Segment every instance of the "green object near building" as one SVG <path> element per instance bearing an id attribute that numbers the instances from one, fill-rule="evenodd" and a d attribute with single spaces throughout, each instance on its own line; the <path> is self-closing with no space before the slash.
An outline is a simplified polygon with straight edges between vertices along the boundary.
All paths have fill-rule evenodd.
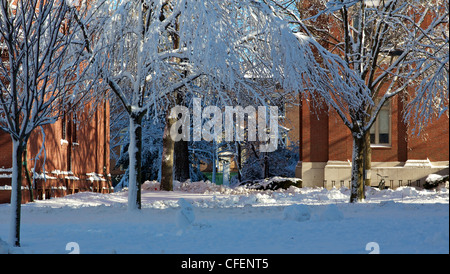
<path id="1" fill-rule="evenodd" d="M 223 185 L 223 173 L 216 173 L 216 185 Z M 211 182 L 212 182 L 212 172 L 203 172 Z M 230 172 L 230 179 L 237 175 L 237 172 Z"/>

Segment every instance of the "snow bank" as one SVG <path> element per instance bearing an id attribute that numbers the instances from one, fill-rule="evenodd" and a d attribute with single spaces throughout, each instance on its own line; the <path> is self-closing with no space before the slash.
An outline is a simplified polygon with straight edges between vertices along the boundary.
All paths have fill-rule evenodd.
<path id="1" fill-rule="evenodd" d="M 431 183 L 433 183 L 437 181 L 441 181 L 444 177 L 444 176 L 436 174 L 431 174 L 426 178 L 426 182 Z"/>
<path id="2" fill-rule="evenodd" d="M 178 200 L 183 198 L 195 207 L 202 208 L 224 208 L 254 206 L 288 206 L 296 204 L 315 205 L 322 205 L 348 203 L 350 198 L 350 189 L 343 187 L 339 189 L 334 188 L 330 190 L 323 188 L 299 188 L 292 186 L 287 189 L 269 190 L 257 190 L 241 186 L 235 187 L 218 186 L 208 181 L 192 182 L 187 181 L 183 183 L 174 181 L 174 192 L 160 191 L 160 183 L 155 181 L 147 181 L 142 186 L 142 207 L 158 209 L 176 208 L 180 207 Z M 376 188 L 367 187 L 365 203 L 378 203 L 386 201 L 392 201 L 404 203 L 434 203 L 438 200 L 442 203 L 449 203 L 449 190 L 445 188 L 429 190 L 417 189 L 413 187 L 401 187 L 394 190 L 390 189 L 380 190 Z M 103 194 L 87 192 L 67 196 L 63 198 L 40 201 L 36 201 L 36 206 L 43 207 L 47 206 L 57 208 L 67 206 L 72 208 L 93 207 L 103 205 L 118 208 L 127 208 L 128 189 L 125 188 L 121 191 L 110 194 Z"/>
<path id="3" fill-rule="evenodd" d="M 178 207 L 177 202 L 168 200 L 161 201 L 154 201 L 154 198 L 160 196 L 169 196 L 174 195 L 173 200 L 186 197 L 192 200 L 194 206 L 208 208 L 220 207 L 224 208 L 229 207 L 242 207 L 250 205 L 255 206 L 266 206 L 279 205 L 288 206 L 294 204 L 321 204 L 348 203 L 350 196 L 350 190 L 345 187 L 339 189 L 333 188 L 330 190 L 323 188 L 300 188 L 292 186 L 287 189 L 267 190 L 258 190 L 251 186 L 241 186 L 229 187 L 214 184 L 209 181 L 190 182 L 189 180 L 182 183 L 174 180 L 174 192 L 161 193 L 160 188 L 160 183 L 156 181 L 147 181 L 142 185 L 143 201 L 143 206 L 149 208 L 157 208 L 162 209 L 170 207 Z M 394 190 L 390 189 L 380 190 L 378 188 L 366 187 L 366 203 L 378 202 L 388 200 L 393 200 L 403 202 L 412 202 L 427 203 L 439 198 L 444 202 L 448 202 L 449 193 L 448 189 L 444 188 L 432 190 L 416 189 L 415 187 L 400 187 Z M 146 196 L 152 198 L 146 200 Z"/>
<path id="4" fill-rule="evenodd" d="M 429 174 L 425 181 L 424 188 L 427 189 L 432 189 L 440 187 L 444 187 L 448 189 L 449 187 L 449 176 L 447 175 L 443 176 L 438 174 Z"/>
<path id="5" fill-rule="evenodd" d="M 144 191 L 159 191 L 160 189 L 160 183 L 156 181 L 147 181 L 142 184 L 141 189 Z"/>
<path id="6" fill-rule="evenodd" d="M 253 185 L 228 187 L 221 185 L 217 185 L 208 181 L 191 182 L 189 179 L 185 182 L 174 181 L 174 191 L 178 191 L 190 193 L 207 194 L 237 195 L 247 195 L 261 193 L 259 194 L 276 195 L 275 193 L 286 194 L 300 194 L 305 193 L 307 194 L 311 192 L 316 193 L 321 197 L 318 198 L 325 200 L 347 199 L 349 195 L 349 190 L 345 188 L 339 189 L 333 188 L 331 191 L 323 188 L 299 188 L 295 186 L 291 186 L 286 189 L 278 189 L 274 190 L 268 189 L 264 190 L 255 188 Z M 154 191 L 160 191 L 160 183 L 156 181 L 146 181 L 142 186 L 142 190 L 151 192 Z M 265 183 L 270 184 L 274 180 L 269 180 Z"/>
<path id="7" fill-rule="evenodd" d="M 223 193 L 234 192 L 229 188 L 225 188 L 227 187 L 217 185 L 208 181 L 191 182 L 189 179 L 185 182 L 174 181 L 174 186 L 173 184 L 174 191 L 180 191 L 192 193 L 199 193 L 203 194 L 214 193 Z M 142 184 L 142 190 L 147 191 L 160 191 L 160 183 L 156 181 L 147 181 Z"/>
<path id="8" fill-rule="evenodd" d="M 292 186 L 297 187 L 301 187 L 302 185 L 302 180 L 298 178 L 294 178 L 280 177 L 277 176 L 266 179 L 258 180 L 243 182 L 238 185 L 243 186 L 250 189 L 261 190 L 271 190 L 286 189 Z"/>

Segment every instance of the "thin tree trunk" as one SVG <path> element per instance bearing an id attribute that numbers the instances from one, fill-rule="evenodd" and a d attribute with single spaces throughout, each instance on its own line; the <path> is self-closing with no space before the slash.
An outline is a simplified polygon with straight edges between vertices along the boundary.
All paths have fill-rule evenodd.
<path id="1" fill-rule="evenodd" d="M 103 104 L 103 166 L 103 174 L 105 179 L 106 179 L 108 187 L 108 192 L 109 194 L 112 188 L 111 181 L 111 177 L 108 175 L 107 164 L 109 160 L 108 153 L 107 155 L 108 149 L 108 141 L 109 143 L 108 137 L 108 133 L 107 129 L 109 125 L 108 122 L 108 110 L 107 112 L 108 102 L 105 94 L 105 96 Z"/>
<path id="2" fill-rule="evenodd" d="M 172 126 L 176 120 L 174 117 L 170 117 L 170 112 L 167 115 L 166 121 L 163 138 L 163 149 L 162 153 L 161 174 L 161 190 L 169 191 L 173 191 L 173 175 L 174 155 L 174 151 L 175 143 L 170 135 L 170 130 Z"/>
<path id="3" fill-rule="evenodd" d="M 12 185 L 11 198 L 11 218 L 10 239 L 10 243 L 17 247 L 20 247 L 20 234 L 21 212 L 21 206 L 22 194 L 21 190 L 22 186 L 22 157 L 24 148 L 23 145 L 22 140 L 17 140 L 13 139 L 13 167 L 11 185 Z"/>
<path id="4" fill-rule="evenodd" d="M 365 151 L 365 168 L 366 172 L 365 183 L 366 186 L 370 186 L 371 184 L 371 162 L 372 152 L 370 144 L 371 144 L 370 139 L 370 131 L 367 131 L 365 135 L 365 143 L 364 147 Z"/>
<path id="5" fill-rule="evenodd" d="M 351 185 L 352 183 L 350 202 L 353 203 L 361 201 L 365 198 L 364 189 L 363 169 L 364 157 L 364 142 L 365 138 L 363 138 L 357 134 L 354 134 L 353 139 L 353 149 L 352 162 Z"/>
<path id="6" fill-rule="evenodd" d="M 242 180 L 241 174 L 242 166 L 242 150 L 241 145 L 238 141 L 237 143 L 237 151 L 238 149 L 237 155 L 237 159 L 238 175 L 238 181 L 241 182 Z"/>
<path id="7" fill-rule="evenodd" d="M 217 150 L 215 145 L 215 141 L 213 141 L 214 147 L 213 153 L 212 166 L 212 183 L 216 184 L 217 168 L 217 164 L 216 160 Z"/>
<path id="8" fill-rule="evenodd" d="M 142 115 L 136 115 L 132 114 L 130 118 L 130 134 L 129 157 L 129 185 L 128 206 L 128 210 L 141 209 L 141 187 L 142 173 L 141 164 L 142 134 Z"/>
<path id="9" fill-rule="evenodd" d="M 34 196 L 32 182 L 30 174 L 28 169 L 27 162 L 27 149 L 25 145 L 23 152 L 23 167 L 25 172 L 27 184 L 29 189 L 30 202 L 34 202 Z"/>
<path id="10" fill-rule="evenodd" d="M 270 177 L 269 170 L 269 163 L 268 161 L 269 157 L 267 152 L 264 152 L 264 178 L 268 178 Z"/>

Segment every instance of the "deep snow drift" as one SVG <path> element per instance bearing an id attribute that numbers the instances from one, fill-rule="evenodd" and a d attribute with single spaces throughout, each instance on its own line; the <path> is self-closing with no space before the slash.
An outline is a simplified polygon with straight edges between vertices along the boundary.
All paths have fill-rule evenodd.
<path id="1" fill-rule="evenodd" d="M 449 253 L 449 190 L 445 188 L 434 190 L 419 190 L 409 187 L 404 187 L 394 190 L 367 189 L 367 198 L 363 203 L 348 204 L 350 192 L 347 188 L 327 190 L 320 188 L 300 188 L 292 187 L 287 190 L 267 191 L 256 191 L 241 187 L 227 188 L 203 182 L 176 184 L 174 193 L 159 191 L 159 183 L 148 182 L 143 185 L 143 209 L 139 211 L 127 211 L 127 190 L 111 194 L 80 193 L 66 197 L 26 204 L 22 208 L 21 248 L 13 248 L 6 243 L 9 233 L 10 205 L 0 205 L 0 247 L 0 253 L 68 253 L 75 250 L 81 253 L 235 253 L 256 253 L 260 254 L 287 253 L 370 253 L 374 242 L 380 253 Z"/>

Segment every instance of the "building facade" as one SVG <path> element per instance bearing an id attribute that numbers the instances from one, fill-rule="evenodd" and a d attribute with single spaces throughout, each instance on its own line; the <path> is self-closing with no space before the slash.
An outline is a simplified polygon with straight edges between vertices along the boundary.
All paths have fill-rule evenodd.
<path id="1" fill-rule="evenodd" d="M 82 111 L 74 111 L 68 112 L 54 124 L 45 126 L 43 130 L 39 129 L 35 130 L 28 141 L 26 165 L 24 169 L 22 185 L 22 203 L 31 201 L 30 187 L 34 199 L 47 199 L 85 191 L 91 191 L 103 193 L 108 193 L 112 191 L 110 176 L 109 125 L 109 104 L 105 102 L 94 108 L 90 105 L 85 106 Z M 0 132 L 0 203 L 9 203 L 11 194 L 12 150 L 12 142 L 10 136 L 4 132 Z"/>
<path id="2" fill-rule="evenodd" d="M 401 186 L 415 186 L 422 187 L 428 175 L 434 173 L 445 175 L 449 175 L 449 120 L 448 111 L 438 119 L 434 119 L 427 127 L 422 129 L 422 133 L 419 137 L 411 132 L 414 127 L 414 121 L 404 121 L 405 101 L 410 99 L 402 94 L 398 94 L 385 104 L 370 132 L 371 150 L 371 167 L 367 173 L 372 185 L 377 185 L 383 176 L 386 181 L 386 186 L 393 188 Z M 353 141 L 350 131 L 344 124 L 339 115 L 332 110 L 311 109 L 304 97 L 301 101 L 301 107 L 291 107 L 290 115 L 293 126 L 289 137 L 294 141 L 298 141 L 299 147 L 300 160 L 296 169 L 296 176 L 303 179 L 303 186 L 317 186 L 330 188 L 343 186 L 350 187 Z M 362 42 L 355 31 L 363 27 L 367 37 L 366 42 L 366 51 L 372 50 L 379 40 L 370 38 L 368 34 L 375 35 L 374 23 L 375 13 L 369 9 L 377 9 L 382 10 L 389 5 L 384 2 L 366 0 L 364 4 L 366 8 L 364 25 L 358 5 L 354 7 L 355 13 L 349 13 L 348 17 L 337 20 L 338 15 L 334 16 L 323 14 L 315 20 L 314 31 L 319 28 L 318 40 L 335 54 L 342 55 L 346 53 L 337 46 L 348 42 L 345 38 L 345 29 L 342 25 L 347 24 L 348 28 L 353 29 L 347 34 L 353 37 L 354 43 Z M 372 68 L 375 76 L 392 63 L 395 58 L 402 53 L 401 46 L 401 38 L 396 38 L 401 34 L 393 31 L 394 34 L 386 36 L 386 48 L 378 53 L 380 57 L 377 64 Z M 435 10 L 425 13 L 422 7 L 406 6 L 409 17 L 421 24 L 411 24 L 408 30 L 412 33 L 427 29 L 432 23 L 434 18 L 440 18 Z M 322 2 L 313 0 L 299 2 L 299 11 L 307 13 L 306 17 L 317 15 L 317 11 L 325 8 Z M 377 98 L 381 98 L 387 91 L 389 84 L 395 86 L 400 85 L 395 78 L 390 78 L 385 82 L 381 81 Z M 413 93 L 414 85 L 413 83 L 406 88 Z M 352 43 L 348 52 L 353 53 Z M 448 22 L 444 25 L 448 34 Z"/>
<path id="3" fill-rule="evenodd" d="M 403 121 L 402 111 L 405 109 L 402 100 L 398 97 L 394 97 L 384 107 L 371 131 L 371 169 L 366 173 L 372 184 L 377 186 L 383 175 L 387 187 L 396 188 L 402 186 L 413 186 L 422 187 L 428 175 L 432 174 L 449 175 L 449 119 L 447 115 L 443 115 L 440 119 L 436 119 L 424 129 L 422 134 L 418 136 L 412 133 L 408 124 Z M 298 142 L 300 160 L 296 169 L 296 177 L 303 178 L 303 187 L 315 187 L 338 188 L 344 186 L 350 188 L 352 151 L 353 141 L 350 131 L 343 123 L 339 116 L 331 110 L 330 114 L 324 110 L 311 109 L 304 99 L 301 106 L 291 106 L 287 114 L 291 129 L 289 133 L 291 142 Z"/>

